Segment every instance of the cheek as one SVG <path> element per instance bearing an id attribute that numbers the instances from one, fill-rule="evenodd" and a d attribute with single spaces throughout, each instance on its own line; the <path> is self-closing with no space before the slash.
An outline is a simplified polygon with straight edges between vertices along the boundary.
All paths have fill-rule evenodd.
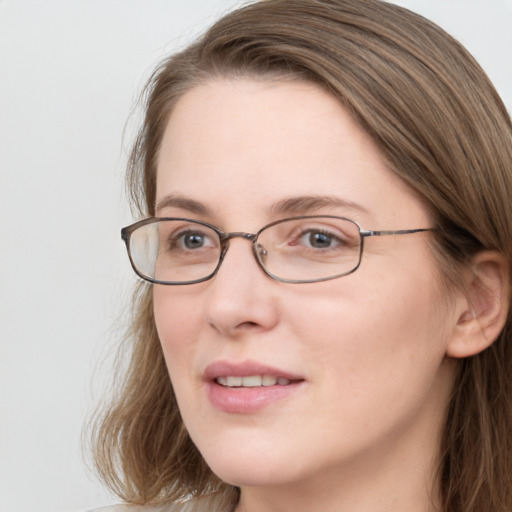
<path id="1" fill-rule="evenodd" d="M 180 375 L 186 375 L 191 368 L 194 351 L 202 325 L 201 320 L 204 316 L 197 305 L 197 301 L 192 298 L 188 299 L 186 294 L 181 294 L 173 289 L 155 286 L 153 295 L 155 323 L 169 371 L 174 384 Z"/>
<path id="2" fill-rule="evenodd" d="M 417 287 L 405 281 L 394 280 L 394 286 L 386 286 L 384 282 L 375 282 L 375 289 L 359 287 L 330 296 L 326 293 L 302 309 L 297 308 L 294 339 L 302 339 L 301 359 L 309 362 L 313 381 L 315 409 L 322 422 L 309 422 L 326 436 L 331 432 L 339 432 L 332 440 L 332 449 L 355 450 L 364 445 L 371 444 L 388 435 L 398 438 L 413 424 L 431 427 L 442 415 L 452 383 L 450 369 L 445 367 L 445 345 L 450 333 L 441 318 L 436 294 L 430 286 Z M 306 407 L 298 416 L 309 414 Z"/>
<path id="3" fill-rule="evenodd" d="M 447 342 L 450 335 L 449 324 L 446 320 L 449 308 L 443 310 L 441 293 L 434 284 L 432 273 L 412 279 L 404 273 L 361 280 L 347 276 L 337 289 L 328 290 L 326 286 L 322 293 L 303 301 L 297 300 L 294 305 L 294 321 L 290 323 L 294 334 L 292 338 L 304 340 L 301 346 L 303 358 L 313 362 L 317 369 L 325 378 L 338 379 L 339 386 L 349 393 L 375 393 L 384 382 L 391 387 L 409 386 L 423 378 L 426 386 L 429 379 L 433 379 L 445 356 Z"/>

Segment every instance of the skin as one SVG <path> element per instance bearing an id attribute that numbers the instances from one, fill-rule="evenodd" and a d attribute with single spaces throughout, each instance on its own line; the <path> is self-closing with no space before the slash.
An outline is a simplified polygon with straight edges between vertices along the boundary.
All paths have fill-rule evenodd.
<path id="1" fill-rule="evenodd" d="M 438 268 L 428 244 L 428 234 L 367 238 L 361 265 L 353 274 L 323 283 L 287 284 L 268 278 L 254 260 L 249 241 L 234 238 L 218 274 L 207 282 L 185 286 L 154 286 L 154 313 L 159 336 L 185 425 L 210 467 L 220 478 L 243 489 L 237 512 L 290 511 L 430 511 L 437 498 L 432 482 L 444 413 L 453 381 L 454 365 L 445 355 L 456 334 L 459 313 L 445 298 Z M 310 83 L 245 79 L 218 79 L 193 88 L 178 101 L 168 124 L 160 150 L 157 177 L 157 204 L 171 194 L 202 203 L 210 212 L 189 209 L 185 203 L 168 205 L 157 211 L 157 216 L 184 216 L 209 222 L 223 230 L 253 232 L 275 219 L 304 214 L 327 214 L 351 217 L 365 229 L 390 230 L 432 227 L 425 208 L 412 191 L 389 170 L 377 147 L 335 99 Z M 202 375 L 206 367 L 217 360 L 262 362 L 299 375 L 305 380 L 296 392 L 252 414 L 234 414 L 221 411 L 209 401 Z M 271 207 L 283 199 L 314 195 L 336 197 L 359 206 L 326 206 L 275 213 Z"/>

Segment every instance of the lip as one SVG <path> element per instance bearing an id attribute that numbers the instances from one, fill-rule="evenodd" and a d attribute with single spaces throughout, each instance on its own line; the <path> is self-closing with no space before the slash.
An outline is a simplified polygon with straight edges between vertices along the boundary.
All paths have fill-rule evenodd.
<path id="1" fill-rule="evenodd" d="M 279 368 L 253 361 L 236 362 L 222 361 L 216 361 L 206 367 L 202 375 L 209 400 L 214 407 L 224 412 L 238 414 L 248 414 L 259 411 L 277 402 L 287 398 L 301 389 L 304 385 L 305 381 L 304 377 Z M 217 383 L 215 379 L 219 377 L 235 376 L 240 377 L 247 377 L 255 375 L 269 375 L 277 377 L 283 377 L 291 381 L 289 384 L 247 388 L 241 387 L 226 387 Z"/>
<path id="2" fill-rule="evenodd" d="M 213 381 L 218 377 L 232 376 L 245 377 L 253 375 L 273 375 L 277 377 L 284 377 L 291 381 L 304 380 L 304 377 L 289 372 L 276 367 L 271 366 L 257 362 L 248 360 L 248 361 L 241 362 L 217 361 L 207 366 L 203 373 L 203 381 Z"/>

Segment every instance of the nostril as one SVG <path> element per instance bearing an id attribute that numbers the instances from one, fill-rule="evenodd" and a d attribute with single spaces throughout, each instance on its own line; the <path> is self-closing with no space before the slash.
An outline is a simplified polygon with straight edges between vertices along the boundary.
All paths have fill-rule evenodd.
<path id="1" fill-rule="evenodd" d="M 251 329 L 255 327 L 258 327 L 258 323 L 251 321 L 245 321 L 247 322 L 242 322 L 236 326 L 238 327 L 236 328 L 244 328 Z"/>

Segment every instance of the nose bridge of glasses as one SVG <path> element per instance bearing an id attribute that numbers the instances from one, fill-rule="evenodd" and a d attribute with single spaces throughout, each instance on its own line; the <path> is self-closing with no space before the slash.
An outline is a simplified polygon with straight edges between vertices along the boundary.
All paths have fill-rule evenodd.
<path id="1" fill-rule="evenodd" d="M 254 255 L 259 263 L 262 264 L 262 260 L 265 256 L 266 252 L 263 247 L 260 247 L 256 242 L 258 238 L 257 234 L 248 233 L 246 232 L 231 232 L 229 233 L 223 233 L 221 236 L 222 249 L 220 257 L 220 261 L 222 262 L 226 254 L 229 245 L 229 241 L 234 238 L 241 238 L 249 241 L 252 243 Z"/>
<path id="2" fill-rule="evenodd" d="M 256 239 L 257 235 L 255 234 L 248 233 L 244 232 L 231 232 L 229 233 L 224 233 L 222 237 L 223 242 L 224 241 L 228 241 L 232 239 L 233 238 L 243 238 L 248 240 L 252 242 Z"/>

